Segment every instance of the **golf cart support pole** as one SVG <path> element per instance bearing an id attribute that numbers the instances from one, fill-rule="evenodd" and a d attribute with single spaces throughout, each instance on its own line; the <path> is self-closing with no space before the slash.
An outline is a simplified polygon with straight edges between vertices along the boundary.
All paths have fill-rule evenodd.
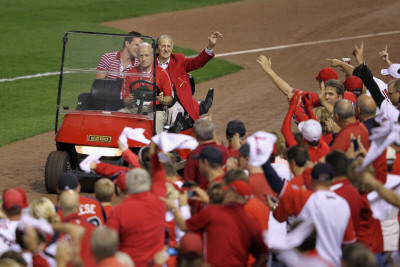
<path id="1" fill-rule="evenodd" d="M 156 96 L 157 92 L 156 88 L 156 67 L 157 65 L 156 50 L 158 46 L 158 45 L 154 39 L 152 38 L 151 38 L 153 42 L 152 44 L 153 52 L 153 118 L 153 126 L 154 124 L 153 131 L 153 135 L 154 137 L 157 133 L 156 132 L 156 114 L 157 110 L 156 103 Z"/>

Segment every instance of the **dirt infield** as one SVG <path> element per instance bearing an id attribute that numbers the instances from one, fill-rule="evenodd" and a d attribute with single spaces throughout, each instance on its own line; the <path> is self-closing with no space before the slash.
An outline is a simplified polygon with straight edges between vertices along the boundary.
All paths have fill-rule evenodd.
<path id="1" fill-rule="evenodd" d="M 336 1 L 316 0 L 299 1 L 287 0 L 276 1 L 270 0 L 249 0 L 245 1 L 184 11 L 172 12 L 156 15 L 103 23 L 109 26 L 127 31 L 136 30 L 148 35 L 156 37 L 160 34 L 168 34 L 174 37 L 174 43 L 183 47 L 189 47 L 199 51 L 205 47 L 209 31 L 216 29 L 223 33 L 225 37 L 219 41 L 216 48 L 216 54 L 311 42 L 310 44 L 294 47 L 290 47 L 261 52 L 254 52 L 221 57 L 224 59 L 242 65 L 245 69 L 238 73 L 200 84 L 196 86 L 196 96 L 200 98 L 205 95 L 209 87 L 215 88 L 215 101 L 211 111 L 217 127 L 217 135 L 224 140 L 224 131 L 227 122 L 232 119 L 240 119 L 244 121 L 250 134 L 258 130 L 279 130 L 288 106 L 285 98 L 268 79 L 254 60 L 260 53 L 272 58 L 273 68 L 291 85 L 297 88 L 313 91 L 317 90 L 316 75 L 321 68 L 329 66 L 325 58 L 335 58 L 350 57 L 354 46 L 364 40 L 366 58 L 370 66 L 378 78 L 384 78 L 378 73 L 381 68 L 386 67 L 378 54 L 387 44 L 392 61 L 398 61 L 400 54 L 398 43 L 400 34 L 392 34 L 355 38 L 355 36 L 368 35 L 400 30 L 400 20 L 396 19 L 400 4 L 396 1 L 371 1 L 358 0 L 348 1 L 342 0 Z M 44 179 L 44 167 L 48 153 L 55 149 L 54 133 L 50 132 L 5 146 L 0 148 L 0 161 L 2 166 L 0 173 L 2 180 L 1 189 L 16 186 L 24 188 L 27 192 L 29 201 L 45 194 Z M 316 41 L 344 38 L 350 38 L 323 43 L 311 43 Z M 45 195 L 55 201 L 55 195 Z"/>

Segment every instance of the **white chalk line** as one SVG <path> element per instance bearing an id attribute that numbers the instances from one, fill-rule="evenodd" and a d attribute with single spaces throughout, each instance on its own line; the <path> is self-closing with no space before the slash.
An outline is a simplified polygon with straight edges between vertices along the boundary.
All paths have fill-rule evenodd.
<path id="1" fill-rule="evenodd" d="M 296 47 L 303 46 L 319 44 L 342 41 L 357 39 L 367 38 L 386 35 L 399 34 L 400 32 L 400 31 L 391 31 L 389 32 L 385 32 L 370 34 L 361 35 L 349 37 L 336 38 L 332 39 L 316 41 L 305 42 L 301 43 L 292 44 L 276 46 L 263 48 L 248 50 L 226 53 L 215 55 L 215 57 L 221 57 L 251 53 L 267 51 L 280 49 Z"/>
<path id="2" fill-rule="evenodd" d="M 361 35 L 348 37 L 336 38 L 324 40 L 316 41 L 305 42 L 293 44 L 275 46 L 256 49 L 246 50 L 239 51 L 226 53 L 216 54 L 215 57 L 222 57 L 238 55 L 250 53 L 254 53 L 259 52 L 275 50 L 296 47 L 312 45 L 334 42 L 350 40 L 375 37 L 387 35 L 398 34 L 400 33 L 400 31 L 388 31 L 390 32 L 385 32 L 370 34 Z M 18 80 L 36 78 L 57 75 L 61 72 L 45 72 L 47 73 L 42 73 L 31 75 L 22 76 L 13 78 L 6 78 L 0 79 L 0 83 L 3 82 L 10 82 Z"/>

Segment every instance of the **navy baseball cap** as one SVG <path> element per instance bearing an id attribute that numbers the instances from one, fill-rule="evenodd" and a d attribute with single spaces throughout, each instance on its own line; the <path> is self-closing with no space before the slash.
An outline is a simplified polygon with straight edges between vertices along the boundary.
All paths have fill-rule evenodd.
<path id="1" fill-rule="evenodd" d="M 78 187 L 79 181 L 78 183 L 78 178 L 75 174 L 71 173 L 62 173 L 59 178 L 58 183 L 58 187 L 61 191 L 65 190 L 74 189 Z"/>
<path id="2" fill-rule="evenodd" d="M 244 157 L 245 157 L 249 156 L 250 152 L 250 147 L 248 143 L 244 143 L 239 149 L 240 154 Z"/>
<path id="3" fill-rule="evenodd" d="M 231 138 L 237 133 L 239 133 L 239 136 L 242 137 L 246 134 L 246 129 L 243 122 L 239 120 L 231 120 L 227 125 L 226 131 L 226 135 L 230 138 Z"/>
<path id="4" fill-rule="evenodd" d="M 201 150 L 200 154 L 196 155 L 193 156 L 194 159 L 205 159 L 211 163 L 216 163 L 222 165 L 223 160 L 223 156 L 222 153 L 217 147 L 213 146 L 206 146 Z"/>
<path id="5" fill-rule="evenodd" d="M 332 167 L 329 164 L 319 163 L 313 167 L 311 174 L 312 178 L 321 181 L 329 181 L 333 179 L 333 175 L 334 175 Z"/>

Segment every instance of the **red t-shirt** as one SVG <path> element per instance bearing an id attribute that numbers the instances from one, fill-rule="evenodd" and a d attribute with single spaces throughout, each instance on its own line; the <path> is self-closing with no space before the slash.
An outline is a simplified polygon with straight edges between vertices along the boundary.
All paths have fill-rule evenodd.
<path id="1" fill-rule="evenodd" d="M 351 216 L 353 223 L 354 229 L 357 235 L 360 218 L 361 202 L 361 198 L 359 192 L 352 186 L 347 178 L 345 179 L 332 182 L 331 190 L 346 200 L 350 208 Z"/>
<path id="2" fill-rule="evenodd" d="M 200 144 L 199 146 L 188 154 L 182 178 L 185 181 L 195 181 L 202 189 L 207 190 L 208 186 L 208 181 L 207 177 L 203 176 L 200 171 L 199 168 L 199 160 L 197 159 L 193 159 L 193 156 L 196 155 L 200 154 L 200 153 L 204 147 L 209 146 L 214 146 L 221 150 L 223 156 L 223 160 L 222 164 L 225 165 L 226 161 L 229 157 L 229 153 L 226 147 L 221 145 L 219 145 L 215 142 L 208 142 L 206 143 Z"/>
<path id="3" fill-rule="evenodd" d="M 153 182 L 150 191 L 143 192 L 130 195 L 123 200 L 119 205 L 115 206 L 111 212 L 106 225 L 116 230 L 119 234 L 120 242 L 119 247 L 119 251 L 126 252 L 132 259 L 135 263 L 135 266 L 147 266 L 147 263 L 152 261 L 154 254 L 160 251 L 164 247 L 165 233 L 164 229 L 166 208 L 164 203 L 159 198 L 159 196 L 166 197 L 165 177 L 165 173 L 157 155 L 152 155 L 151 162 L 153 177 Z"/>
<path id="4" fill-rule="evenodd" d="M 248 199 L 248 200 L 244 207 L 247 213 L 255 219 L 257 220 L 257 221 L 260 225 L 262 230 L 267 230 L 268 228 L 268 223 L 270 210 L 265 203 L 260 200 L 260 199 L 251 197 L 253 198 Z"/>
<path id="5" fill-rule="evenodd" d="M 357 121 L 351 123 L 345 127 L 341 129 L 339 133 L 338 133 L 331 146 L 331 150 L 339 150 L 345 152 L 346 152 L 350 146 L 350 138 L 352 132 L 355 138 L 360 135 L 361 137 L 361 141 L 364 147 L 368 150 L 369 148 L 369 134 L 367 129 L 364 124 L 357 120 Z"/>
<path id="6" fill-rule="evenodd" d="M 197 214 L 186 221 L 187 226 L 189 231 L 194 232 L 203 232 L 204 252 L 203 256 L 204 262 L 216 267 L 221 266 L 246 266 L 249 252 L 253 254 L 256 258 L 267 253 L 267 249 L 262 238 L 261 228 L 255 219 L 248 215 L 243 205 L 236 203 L 229 203 L 222 205 L 211 205 L 203 209 Z"/>
<path id="7" fill-rule="evenodd" d="M 265 173 L 250 173 L 249 176 L 249 184 L 251 188 L 253 195 L 264 203 L 265 203 L 266 199 L 264 195 L 275 195 L 275 193 L 271 188 L 264 174 Z"/>
<path id="8" fill-rule="evenodd" d="M 381 225 L 379 220 L 374 218 L 370 206 L 369 202 L 367 198 L 367 194 L 361 194 L 361 213 L 359 225 L 357 233 L 357 241 L 364 243 L 375 255 L 384 251 L 382 231 Z"/>

